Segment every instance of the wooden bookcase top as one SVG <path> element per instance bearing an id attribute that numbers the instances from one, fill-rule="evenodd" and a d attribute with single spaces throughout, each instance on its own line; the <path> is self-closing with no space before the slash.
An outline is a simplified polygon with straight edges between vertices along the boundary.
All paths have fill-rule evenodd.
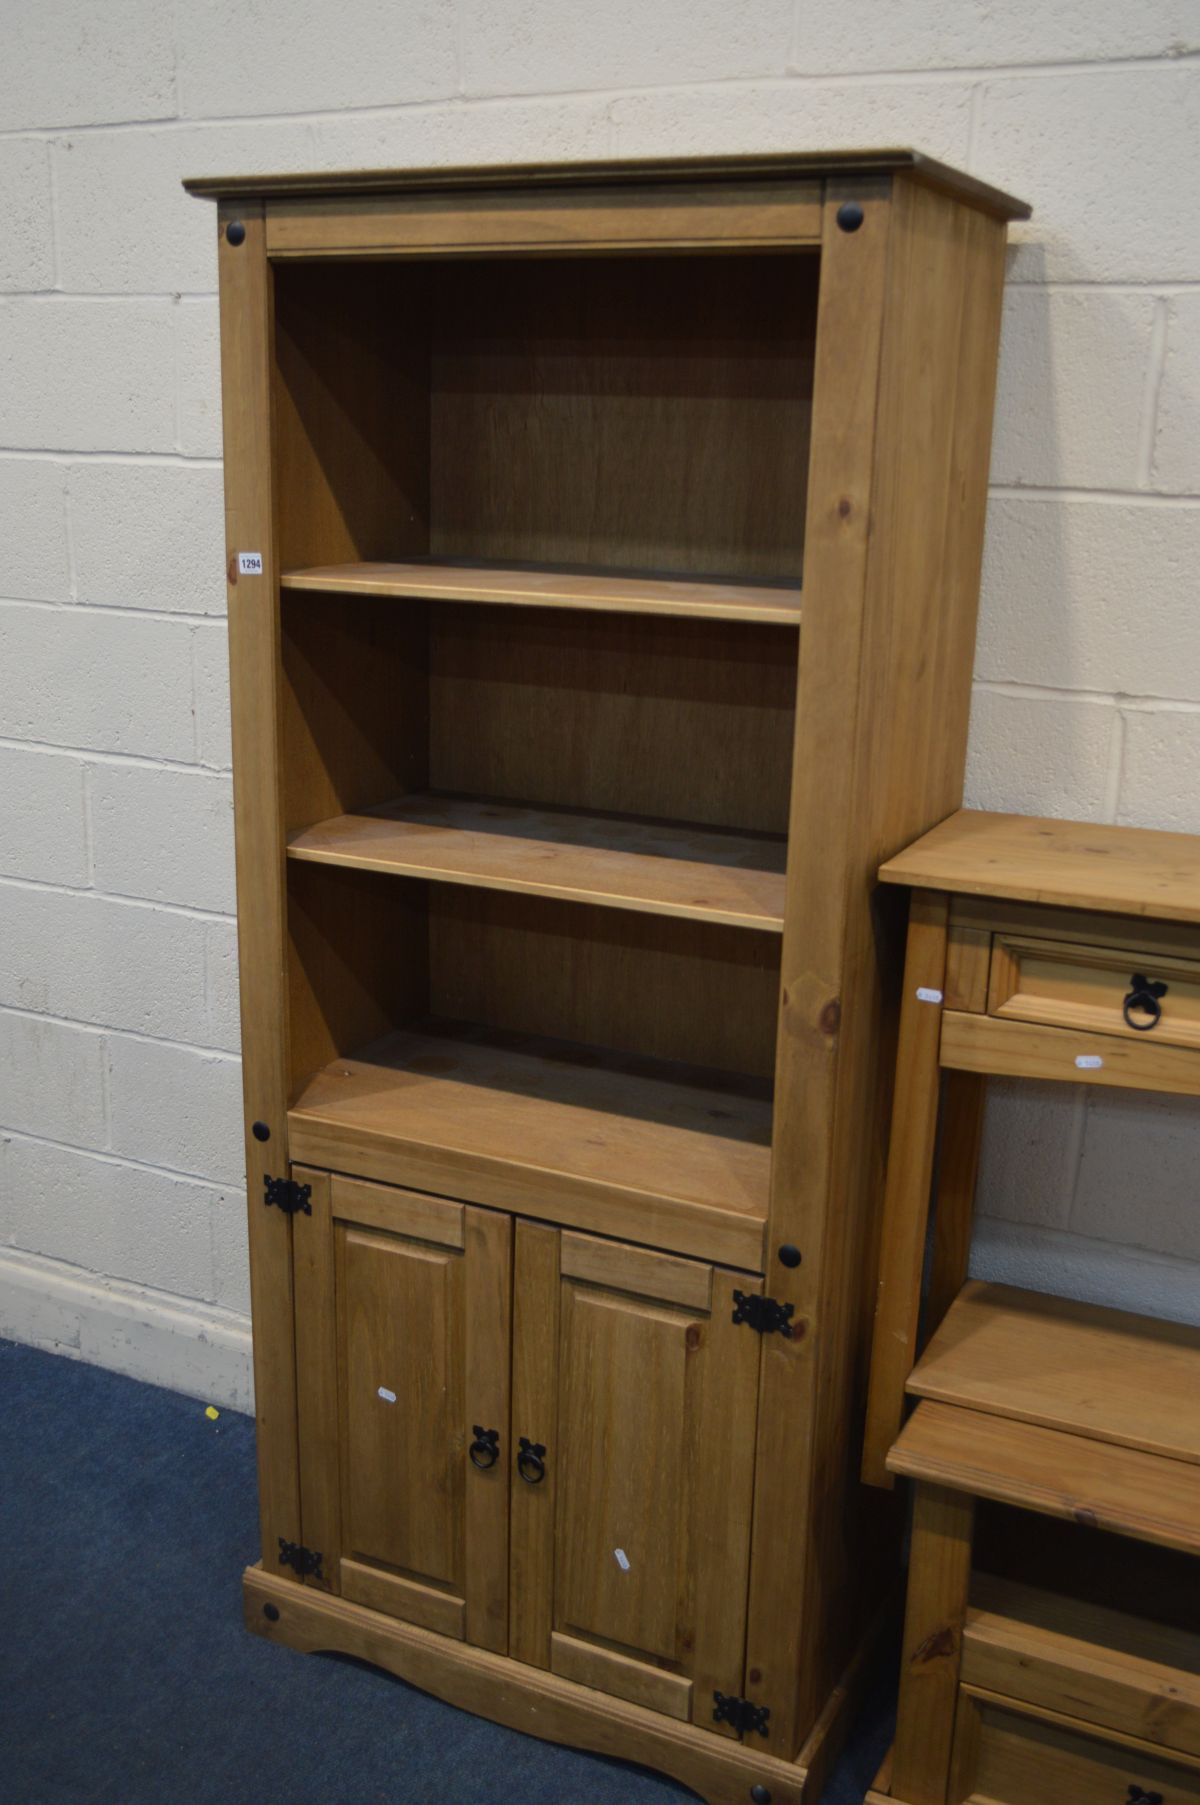
<path id="1" fill-rule="evenodd" d="M 917 888 L 1188 923 L 1200 923 L 1200 836 L 1134 827 L 1077 822 L 961 809 L 881 866 L 881 881 Z"/>
<path id="2" fill-rule="evenodd" d="M 192 195 L 219 200 L 246 197 L 291 198 L 526 186 L 565 188 L 640 182 L 686 182 L 885 175 L 907 171 L 930 187 L 953 196 L 1001 220 L 1028 219 L 1032 210 L 1026 202 L 911 148 L 871 148 L 839 151 L 789 152 L 708 158 L 678 158 L 447 168 L 202 176 L 184 179 L 183 187 Z"/>

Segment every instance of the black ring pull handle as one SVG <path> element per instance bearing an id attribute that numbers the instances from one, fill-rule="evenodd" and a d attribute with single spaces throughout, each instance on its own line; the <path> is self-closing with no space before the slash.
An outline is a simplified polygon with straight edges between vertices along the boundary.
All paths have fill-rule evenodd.
<path id="1" fill-rule="evenodd" d="M 522 1480 L 531 1485 L 536 1485 L 543 1481 L 546 1471 L 545 1461 L 546 1447 L 542 1444 L 532 1443 L 528 1438 L 521 1436 L 519 1440 L 519 1450 L 517 1458 L 517 1471 Z"/>
<path id="2" fill-rule="evenodd" d="M 1128 1791 L 1128 1798 L 1127 1805 L 1163 1805 L 1163 1795 L 1158 1792 L 1151 1792 L 1135 1784 L 1130 1784 Z"/>
<path id="3" fill-rule="evenodd" d="M 1125 1022 L 1133 1030 L 1143 1032 L 1151 1030 L 1157 1026 L 1162 1014 L 1160 999 L 1168 993 L 1168 985 L 1160 981 L 1152 981 L 1142 974 L 1135 973 L 1131 979 L 1131 988 L 1124 1000 L 1123 1011 Z M 1135 1010 L 1143 1012 L 1148 1019 L 1136 1020 L 1132 1014 Z"/>
<path id="4" fill-rule="evenodd" d="M 468 1449 L 469 1457 L 473 1465 L 484 1472 L 494 1466 L 499 1458 L 499 1431 L 495 1429 L 485 1429 L 476 1424 L 473 1428 L 474 1439 Z"/>

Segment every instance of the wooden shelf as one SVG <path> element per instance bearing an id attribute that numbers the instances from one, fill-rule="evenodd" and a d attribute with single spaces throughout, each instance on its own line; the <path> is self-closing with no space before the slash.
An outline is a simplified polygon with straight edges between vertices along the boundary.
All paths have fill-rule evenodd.
<path id="1" fill-rule="evenodd" d="M 640 912 L 708 921 L 779 933 L 783 927 L 786 841 L 778 836 L 740 834 L 729 831 L 563 809 L 533 808 L 498 801 L 416 794 L 367 813 L 338 816 L 292 836 L 288 848 L 289 858 L 564 899 Z"/>
<path id="2" fill-rule="evenodd" d="M 1200 1758 L 1200 1634 L 1117 1609 L 976 1570 L 971 1579 L 970 1602 L 963 1633 L 961 1680 L 966 1684 L 1077 1716 L 1117 1734 L 1147 1737 L 1192 1758 Z"/>
<path id="3" fill-rule="evenodd" d="M 909 1392 L 922 1398 L 1000 1416 L 1200 1466 L 1200 1413 L 1195 1406 L 1200 1383 L 1200 1328 L 996 1284 L 970 1280 L 948 1312 L 907 1383 Z"/>
<path id="4" fill-rule="evenodd" d="M 666 616 L 799 626 L 801 619 L 800 583 L 791 586 L 643 574 L 610 574 L 598 569 L 528 563 L 494 563 L 424 557 L 405 562 L 347 563 L 287 571 L 280 578 L 283 589 Z"/>
<path id="5" fill-rule="evenodd" d="M 910 1478 L 1192 1554 L 1200 1554 L 1200 1470 L 1187 1460 L 1166 1458 L 1133 1447 L 1102 1442 L 1087 1435 L 1044 1427 L 980 1410 L 923 1400 L 909 1419 L 887 1458 L 888 1471 Z"/>
<path id="6" fill-rule="evenodd" d="M 334 1061 L 310 1079 L 288 1114 L 292 1160 L 438 1192 L 753 1270 L 763 1263 L 770 1159 L 771 1106 L 762 1082 L 721 1077 L 680 1065 L 620 1056 L 570 1043 L 491 1032 L 461 1024 L 436 1023 L 390 1036 L 354 1057 Z"/>

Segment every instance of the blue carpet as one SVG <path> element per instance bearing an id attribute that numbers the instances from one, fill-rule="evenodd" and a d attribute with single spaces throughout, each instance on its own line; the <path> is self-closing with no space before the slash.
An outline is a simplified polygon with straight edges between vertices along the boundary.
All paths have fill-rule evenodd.
<path id="1" fill-rule="evenodd" d="M 681 1805 L 695 1795 L 646 1770 L 545 1744 L 463 1714 L 374 1669 L 331 1656 L 305 1657 L 250 1636 L 241 1625 L 240 1577 L 257 1554 L 253 1423 L 223 1410 L 215 1423 L 194 1400 L 41 1352 L 0 1341 L 0 1799 L 7 1805 L 320 1805 L 577 1805 Z M 885 1678 L 825 1795 L 827 1805 L 860 1805 L 889 1738 Z"/>

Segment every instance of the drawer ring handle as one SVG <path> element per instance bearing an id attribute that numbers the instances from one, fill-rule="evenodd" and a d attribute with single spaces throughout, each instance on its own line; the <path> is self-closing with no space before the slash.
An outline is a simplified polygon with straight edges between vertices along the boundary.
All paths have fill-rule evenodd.
<path id="1" fill-rule="evenodd" d="M 1131 979 L 1131 988 L 1124 1000 L 1123 1011 L 1126 1024 L 1135 1031 L 1146 1032 L 1157 1026 L 1162 1014 L 1160 999 L 1168 993 L 1168 986 L 1165 982 L 1149 980 L 1144 974 L 1134 973 Z M 1143 1012 L 1149 1019 L 1135 1020 L 1133 1014 L 1135 1010 Z"/>
<path id="2" fill-rule="evenodd" d="M 474 1466 L 482 1471 L 488 1470 L 496 1464 L 499 1458 L 499 1431 L 474 1425 L 473 1429 L 474 1439 L 468 1449 L 469 1458 Z"/>
<path id="3" fill-rule="evenodd" d="M 519 1438 L 519 1451 L 516 1464 L 520 1478 L 528 1484 L 533 1485 L 540 1484 L 545 1477 L 546 1469 L 544 1458 L 546 1451 L 546 1447 L 523 1436 Z"/>

